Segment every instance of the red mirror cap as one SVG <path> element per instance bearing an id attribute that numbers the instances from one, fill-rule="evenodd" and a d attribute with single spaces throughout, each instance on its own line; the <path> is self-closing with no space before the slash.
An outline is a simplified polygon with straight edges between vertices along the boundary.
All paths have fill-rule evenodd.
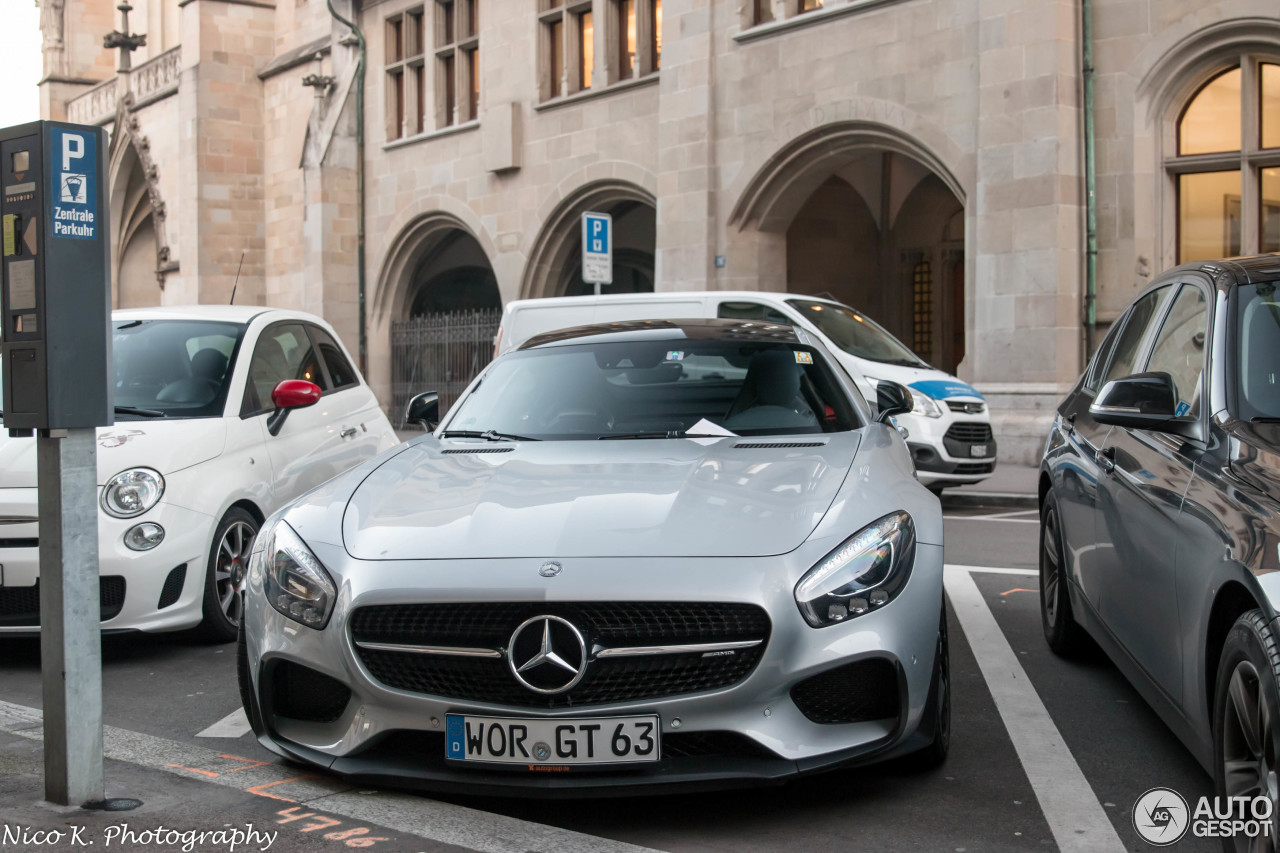
<path id="1" fill-rule="evenodd" d="M 277 409 L 286 409 L 310 406 L 318 402 L 321 397 L 321 389 L 314 383 L 304 380 L 282 380 L 272 391 L 272 402 Z"/>

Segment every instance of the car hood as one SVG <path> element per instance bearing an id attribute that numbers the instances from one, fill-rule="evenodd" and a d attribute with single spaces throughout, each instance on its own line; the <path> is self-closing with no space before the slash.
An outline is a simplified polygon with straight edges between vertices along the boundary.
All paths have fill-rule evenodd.
<path id="1" fill-rule="evenodd" d="M 765 439 L 741 438 L 498 443 L 425 440 L 388 460 L 355 489 L 344 513 L 342 530 L 345 547 L 353 557 L 367 560 L 645 556 L 761 556 L 788 553 L 806 540 L 831 505 L 852 463 L 861 437 L 855 432 Z"/>
<path id="2" fill-rule="evenodd" d="M 143 466 L 152 468 L 166 475 L 221 455 L 225 443 L 226 427 L 220 418 L 130 421 L 96 429 L 98 485 L 103 485 L 109 477 L 128 468 Z M 33 488 L 37 485 L 36 462 L 36 440 L 32 438 L 9 438 L 5 430 L 0 430 L 0 488 Z"/>

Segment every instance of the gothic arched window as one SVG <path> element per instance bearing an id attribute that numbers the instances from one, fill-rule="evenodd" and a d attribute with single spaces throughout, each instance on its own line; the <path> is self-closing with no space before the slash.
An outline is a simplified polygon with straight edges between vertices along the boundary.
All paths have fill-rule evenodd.
<path id="1" fill-rule="evenodd" d="M 1177 153 L 1164 164 L 1177 185 L 1177 259 L 1179 263 L 1280 250 L 1280 64 L 1247 54 L 1237 66 L 1220 71 L 1193 95 L 1183 109 L 1176 126 Z"/>

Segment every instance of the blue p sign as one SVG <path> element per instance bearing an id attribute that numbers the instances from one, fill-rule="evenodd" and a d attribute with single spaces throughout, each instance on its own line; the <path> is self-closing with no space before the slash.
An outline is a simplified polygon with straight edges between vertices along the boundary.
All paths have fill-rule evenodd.
<path id="1" fill-rule="evenodd" d="M 588 217 L 588 239 L 590 252 L 600 254 L 607 254 L 609 250 L 609 236 L 608 222 L 603 217 Z"/>

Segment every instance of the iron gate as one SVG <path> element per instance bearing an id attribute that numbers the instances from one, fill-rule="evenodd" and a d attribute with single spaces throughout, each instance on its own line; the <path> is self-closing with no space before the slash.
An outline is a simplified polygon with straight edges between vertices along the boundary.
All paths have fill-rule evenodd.
<path id="1" fill-rule="evenodd" d="M 441 416 L 445 413 L 471 381 L 492 359 L 494 339 L 501 321 L 501 308 L 475 311 L 421 315 L 394 322 L 391 330 L 392 420 L 398 430 L 404 428 L 405 409 L 410 398 L 420 392 L 433 390 L 438 392 Z"/>

